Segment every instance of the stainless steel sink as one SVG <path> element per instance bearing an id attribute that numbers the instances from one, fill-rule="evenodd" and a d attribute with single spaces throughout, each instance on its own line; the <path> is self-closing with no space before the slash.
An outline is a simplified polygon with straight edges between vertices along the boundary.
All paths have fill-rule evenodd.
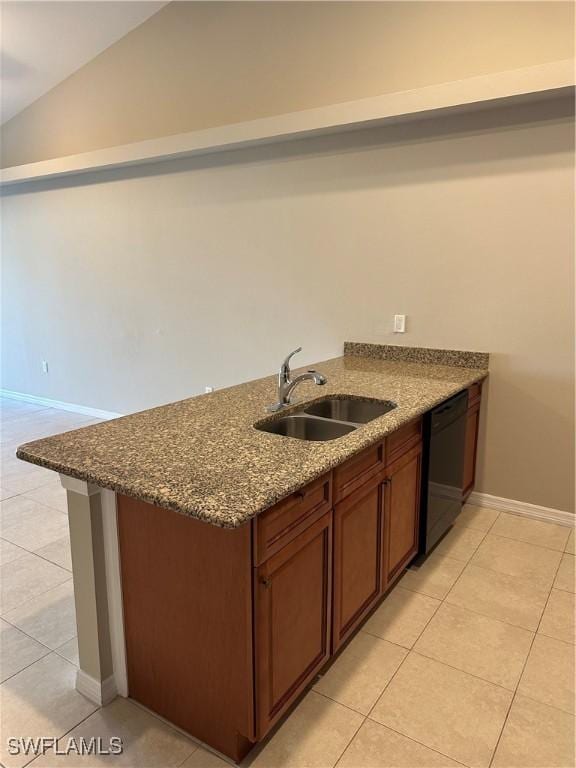
<path id="1" fill-rule="evenodd" d="M 387 413 L 397 407 L 394 402 L 372 399 L 350 398 L 328 398 L 316 402 L 303 409 L 306 414 L 338 421 L 359 424 L 364 424 Z"/>
<path id="2" fill-rule="evenodd" d="M 355 430 L 356 425 L 321 419 L 304 415 L 288 415 L 274 421 L 257 424 L 255 429 L 271 433 L 309 441 L 327 441 L 339 438 Z"/>
<path id="3" fill-rule="evenodd" d="M 326 441 L 333 440 L 348 434 L 364 424 L 396 408 L 396 404 L 392 402 L 360 397 L 337 397 L 333 396 L 308 404 L 303 404 L 289 414 L 271 421 L 260 422 L 254 425 L 256 429 L 274 434 L 310 441 Z"/>

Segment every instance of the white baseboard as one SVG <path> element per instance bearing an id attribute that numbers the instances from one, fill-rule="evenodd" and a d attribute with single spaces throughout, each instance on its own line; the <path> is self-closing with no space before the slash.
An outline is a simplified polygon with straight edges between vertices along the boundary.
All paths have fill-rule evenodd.
<path id="1" fill-rule="evenodd" d="M 0 389 L 0 395 L 7 398 L 30 403 L 91 416 L 95 418 L 106 419 L 120 418 L 123 414 L 71 403 L 27 394 L 4 389 Z"/>
<path id="2" fill-rule="evenodd" d="M 569 512 L 541 506 L 525 502 L 495 496 L 488 494 L 476 492 L 472 492 L 468 498 L 467 502 L 474 505 L 512 513 L 544 521 L 558 524 L 570 527 L 574 527 L 576 523 L 576 516 Z"/>
<path id="3" fill-rule="evenodd" d="M 83 695 L 91 701 L 101 706 L 103 706 L 111 702 L 118 694 L 115 680 L 113 675 L 101 682 L 79 669 L 77 673 L 76 682 L 76 689 Z"/>

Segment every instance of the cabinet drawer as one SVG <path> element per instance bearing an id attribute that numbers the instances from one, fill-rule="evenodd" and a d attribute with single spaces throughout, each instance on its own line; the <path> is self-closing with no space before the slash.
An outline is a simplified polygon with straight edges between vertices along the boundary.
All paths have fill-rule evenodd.
<path id="1" fill-rule="evenodd" d="M 422 417 L 418 417 L 392 433 L 387 438 L 387 463 L 388 466 L 395 461 L 407 451 L 420 443 L 422 436 Z"/>
<path id="2" fill-rule="evenodd" d="M 339 501 L 361 486 L 370 478 L 384 469 L 385 459 L 384 443 L 378 443 L 356 455 L 334 470 L 334 502 Z"/>
<path id="3" fill-rule="evenodd" d="M 481 396 L 482 383 L 478 382 L 469 387 L 468 392 L 468 408 L 472 407 L 480 402 Z"/>
<path id="4" fill-rule="evenodd" d="M 281 501 L 273 507 L 258 516 L 254 527 L 255 535 L 254 549 L 255 555 L 255 565 L 259 565 L 272 555 L 277 552 L 331 508 L 331 480 L 329 474 L 311 483 Z"/>

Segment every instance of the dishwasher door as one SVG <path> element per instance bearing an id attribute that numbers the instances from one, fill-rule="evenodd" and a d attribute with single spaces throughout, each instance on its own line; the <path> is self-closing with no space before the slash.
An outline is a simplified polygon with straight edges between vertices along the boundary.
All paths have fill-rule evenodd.
<path id="1" fill-rule="evenodd" d="M 425 443 L 421 521 L 421 553 L 428 553 L 455 521 L 462 508 L 463 494 L 465 437 L 468 396 L 467 392 L 462 392 L 440 405 L 429 413 L 425 421 Z"/>

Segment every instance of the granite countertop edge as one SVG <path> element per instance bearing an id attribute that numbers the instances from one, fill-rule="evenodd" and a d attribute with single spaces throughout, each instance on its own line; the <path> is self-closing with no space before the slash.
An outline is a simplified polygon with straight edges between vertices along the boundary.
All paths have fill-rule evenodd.
<path id="1" fill-rule="evenodd" d="M 196 499 L 189 503 L 177 489 L 157 488 L 153 492 L 134 482 L 114 476 L 115 472 L 93 471 L 47 454 L 56 452 L 53 447 L 54 438 L 46 438 L 19 446 L 16 454 L 18 458 L 64 475 L 164 508 L 192 517 L 222 528 L 237 528 L 300 488 L 327 473 L 353 456 L 378 442 L 405 424 L 428 411 L 440 403 L 488 376 L 487 368 L 464 368 L 458 370 L 460 381 L 445 381 L 441 394 L 424 402 L 420 407 L 413 405 L 392 421 L 383 416 L 355 430 L 353 445 L 340 442 L 349 436 L 328 443 L 339 442 L 338 449 L 322 458 L 319 451 L 313 456 L 308 466 L 299 459 L 297 447 L 293 445 L 294 465 L 288 478 L 278 479 L 277 483 L 257 499 L 241 496 L 234 507 L 234 493 L 230 493 L 231 503 L 227 504 L 226 494 L 222 503 L 223 511 L 215 509 L 215 491 L 206 491 L 210 502 L 205 504 L 196 491 Z M 212 396 L 207 395 L 152 409 L 104 423 L 124 422 L 160 412 L 164 409 Z M 83 433 L 96 430 L 103 425 L 99 424 L 57 435 L 58 444 L 66 444 L 67 435 L 71 443 Z M 233 398 L 236 391 L 252 386 L 260 387 L 274 377 L 268 377 L 218 391 Z M 339 395 L 358 395 L 349 384 L 327 394 L 333 397 Z M 406 378 L 410 378 L 411 368 L 425 369 L 425 364 L 418 365 L 412 362 L 392 363 L 406 368 Z M 268 419 L 263 408 L 258 419 L 250 415 L 250 425 Z M 303 398 L 307 401 L 322 399 L 326 394 L 313 391 L 312 396 Z M 308 446 L 326 446 L 329 444 L 298 441 Z M 338 362 L 347 358 L 337 358 L 317 365 L 319 366 Z M 261 449 L 263 456 L 269 444 L 263 440 Z M 396 381 L 402 381 L 402 372 L 396 374 Z M 302 404 L 298 402 L 293 405 L 295 410 Z M 288 455 L 290 446 L 283 444 Z M 247 462 L 246 472 L 252 471 Z"/>

